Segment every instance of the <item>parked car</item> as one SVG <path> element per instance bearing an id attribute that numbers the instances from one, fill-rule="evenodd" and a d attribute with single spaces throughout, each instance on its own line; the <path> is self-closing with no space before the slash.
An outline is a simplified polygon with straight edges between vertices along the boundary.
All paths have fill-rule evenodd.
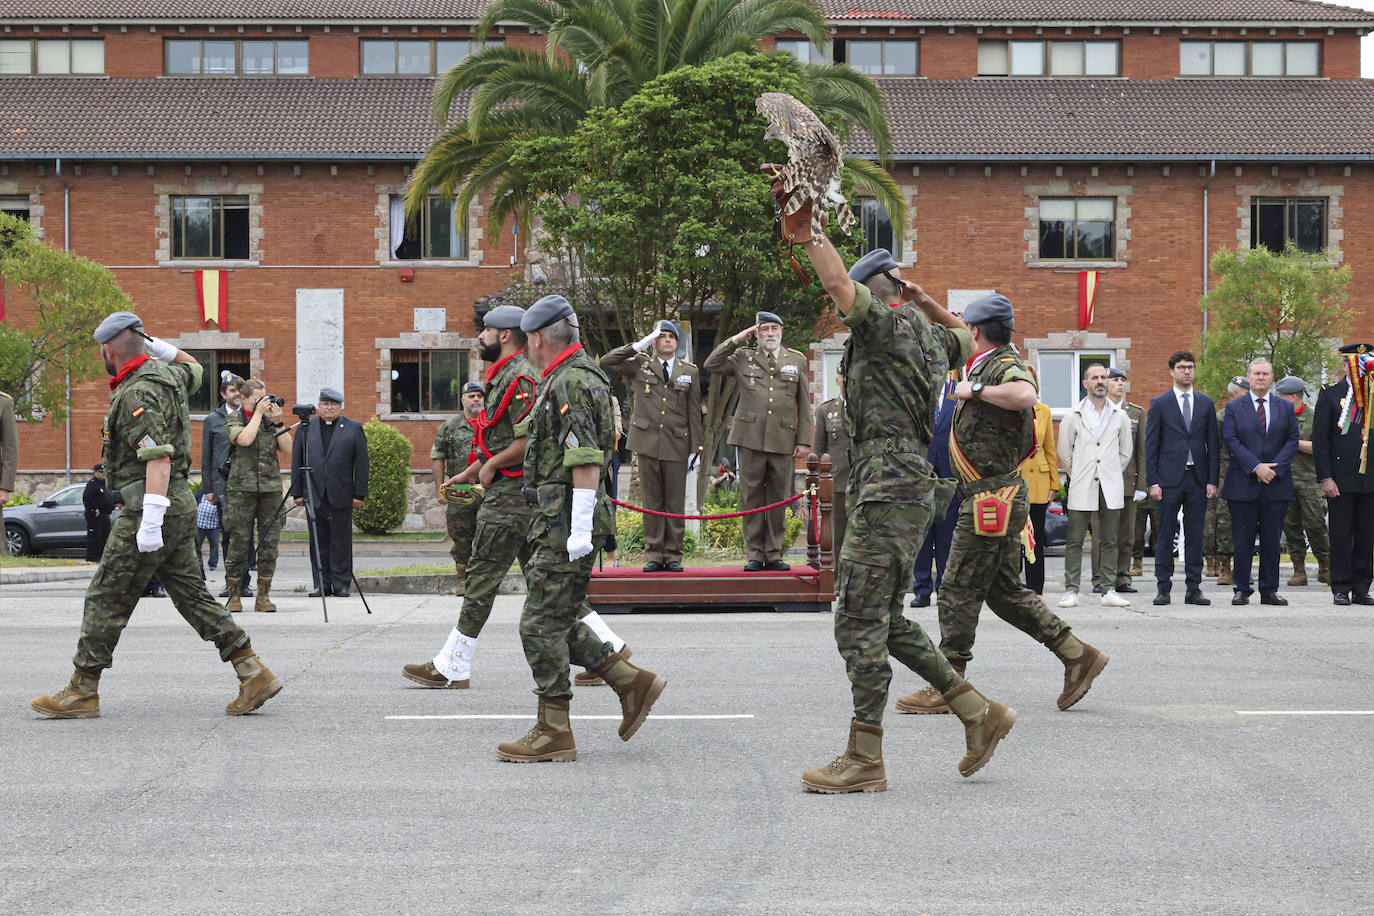
<path id="1" fill-rule="evenodd" d="M 1051 501 L 1047 507 L 1045 523 L 1046 547 L 1062 546 L 1066 544 L 1068 525 L 1068 516 L 1063 506 L 1057 499 Z"/>
<path id="2" fill-rule="evenodd" d="M 83 502 L 84 482 L 66 486 L 38 501 L 20 506 L 4 508 L 4 521 L 6 545 L 9 555 L 16 556 L 40 552 L 50 549 L 85 549 L 86 531 Z"/>

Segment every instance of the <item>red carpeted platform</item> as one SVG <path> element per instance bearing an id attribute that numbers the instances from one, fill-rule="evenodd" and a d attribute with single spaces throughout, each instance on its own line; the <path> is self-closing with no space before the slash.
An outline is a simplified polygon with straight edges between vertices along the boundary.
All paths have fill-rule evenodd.
<path id="1" fill-rule="evenodd" d="M 719 567 L 686 567 L 682 573 L 663 572 L 647 573 L 639 567 L 609 567 L 596 569 L 593 574 L 595 577 L 620 579 L 632 578 L 669 583 L 673 580 L 699 578 L 738 578 L 744 580 L 755 580 L 769 578 L 802 578 L 813 582 L 819 574 L 818 569 L 805 565 L 795 566 L 789 571 L 774 571 L 744 572 L 741 566 Z"/>

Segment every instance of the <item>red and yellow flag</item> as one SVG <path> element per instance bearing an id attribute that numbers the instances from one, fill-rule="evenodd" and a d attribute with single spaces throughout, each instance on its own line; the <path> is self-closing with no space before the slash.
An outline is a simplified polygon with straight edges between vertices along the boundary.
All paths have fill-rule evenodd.
<path id="1" fill-rule="evenodd" d="M 1093 321 L 1094 307 L 1097 290 L 1099 271 L 1080 271 L 1078 277 L 1078 330 L 1083 330 Z"/>
<path id="2" fill-rule="evenodd" d="M 203 330 L 213 325 L 218 330 L 227 330 L 227 270 L 198 270 L 194 272 Z"/>

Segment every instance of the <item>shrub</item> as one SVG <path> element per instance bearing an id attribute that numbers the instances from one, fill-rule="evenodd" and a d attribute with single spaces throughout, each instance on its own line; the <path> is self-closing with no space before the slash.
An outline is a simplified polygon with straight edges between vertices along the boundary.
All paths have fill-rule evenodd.
<path id="1" fill-rule="evenodd" d="M 361 508 L 354 511 L 354 521 L 361 530 L 373 534 L 384 534 L 400 526 L 406 514 L 412 444 L 405 436 L 373 416 L 364 426 L 369 459 L 368 497 Z"/>
<path id="2" fill-rule="evenodd" d="M 641 513 L 630 510 L 618 510 L 616 514 L 616 527 L 617 547 L 618 551 L 638 551 L 643 550 L 645 545 L 643 521 L 644 517 Z"/>
<path id="3" fill-rule="evenodd" d="M 23 493 L 17 492 L 13 492 L 4 506 L 11 508 L 22 505 L 30 504 L 36 501 L 33 497 Z"/>
<path id="4" fill-rule="evenodd" d="M 705 541 L 705 546 L 715 550 L 722 550 L 742 553 L 745 549 L 742 526 L 742 517 L 702 521 L 702 536 Z M 793 546 L 802 532 L 805 520 L 789 511 L 785 518 L 785 529 L 782 547 L 784 551 Z M 708 502 L 702 510 L 703 514 L 721 514 L 738 511 L 738 506 L 723 506 Z"/>

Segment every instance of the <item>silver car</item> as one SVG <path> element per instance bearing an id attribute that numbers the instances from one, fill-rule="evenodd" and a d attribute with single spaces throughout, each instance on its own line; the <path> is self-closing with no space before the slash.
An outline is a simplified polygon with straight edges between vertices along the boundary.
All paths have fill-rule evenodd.
<path id="1" fill-rule="evenodd" d="M 66 486 L 39 501 L 19 506 L 3 508 L 6 545 L 9 555 L 17 556 L 60 548 L 84 548 L 86 541 L 86 528 L 83 503 L 84 483 Z"/>

